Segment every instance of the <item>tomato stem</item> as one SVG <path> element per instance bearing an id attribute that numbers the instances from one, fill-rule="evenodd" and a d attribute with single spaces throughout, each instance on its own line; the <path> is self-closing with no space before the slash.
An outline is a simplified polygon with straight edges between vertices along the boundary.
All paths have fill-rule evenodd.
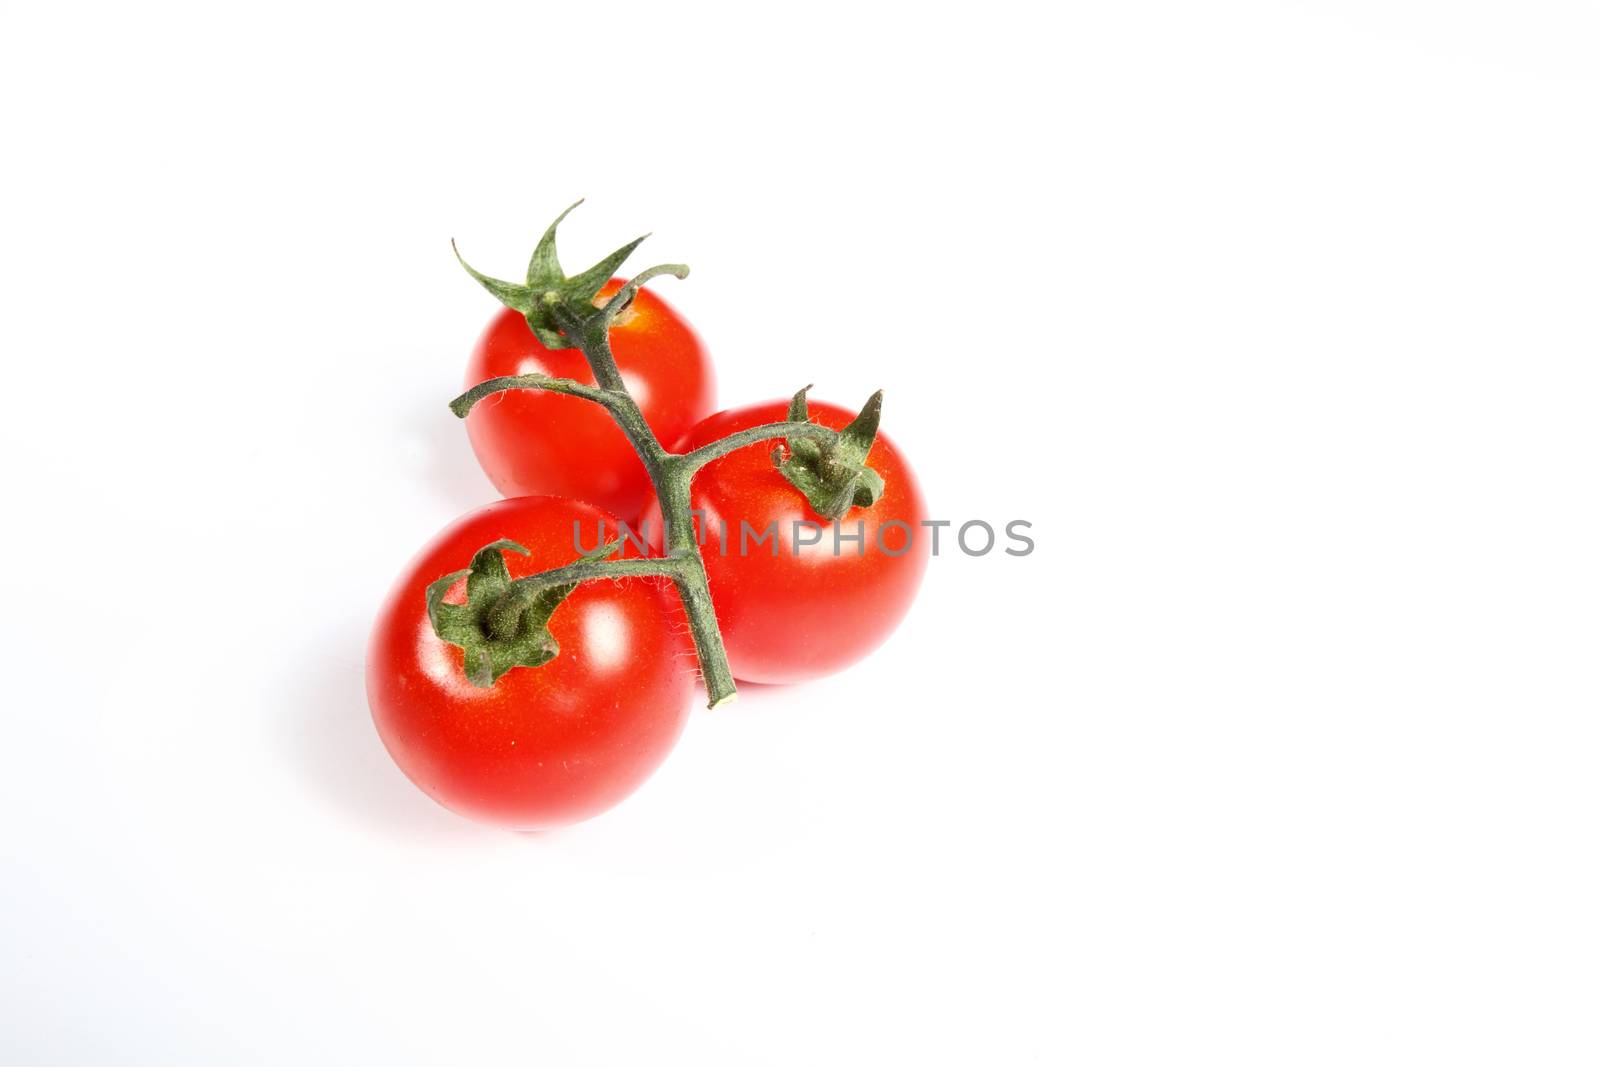
<path id="1" fill-rule="evenodd" d="M 615 403 L 615 397 L 604 390 L 569 379 L 557 378 L 535 373 L 524 375 L 498 377 L 484 381 L 450 403 L 452 411 L 463 417 L 479 400 L 496 393 L 513 389 L 534 389 L 574 396 L 609 407 Z"/>
<path id="2" fill-rule="evenodd" d="M 483 616 L 491 637 L 508 641 L 524 631 L 524 614 L 543 610 L 545 591 L 592 579 L 663 576 L 671 578 L 685 609 L 712 709 L 738 697 L 719 627 L 691 514 L 690 489 L 695 474 L 707 464 L 744 446 L 779 438 L 801 442 L 815 458 L 800 457 L 807 463 L 825 461 L 840 469 L 823 478 L 810 467 L 785 474 L 816 505 L 825 490 L 831 499 L 854 499 L 864 465 L 837 461 L 866 450 L 850 433 L 868 422 L 875 433 L 881 394 L 875 394 L 857 422 L 842 433 L 806 420 L 803 389 L 796 397 L 789 421 L 749 428 L 681 455 L 664 448 L 626 387 L 610 347 L 609 330 L 615 317 L 629 306 L 642 284 L 661 275 L 685 278 L 690 269 L 678 263 L 654 266 L 639 272 L 598 309 L 594 304 L 595 294 L 643 237 L 625 246 L 579 275 L 569 278 L 561 271 L 555 250 L 555 230 L 571 206 L 549 227 L 533 254 L 526 285 L 486 277 L 462 261 L 468 272 L 503 304 L 523 313 L 531 329 L 548 348 L 579 348 L 597 384 L 593 385 L 537 374 L 494 378 L 477 385 L 451 402 L 451 410 L 461 419 L 486 396 L 513 389 L 535 389 L 579 397 L 603 406 L 626 435 L 646 469 L 659 499 L 665 526 L 664 557 L 643 560 L 590 558 L 511 582 Z"/>
<path id="3" fill-rule="evenodd" d="M 485 628 L 491 638 L 512 639 L 522 630 L 523 615 L 538 604 L 540 596 L 549 590 L 586 581 L 604 578 L 616 580 L 633 577 L 663 576 L 676 577 L 681 568 L 677 561 L 666 559 L 587 559 L 512 581 L 485 612 Z M 618 543 L 614 542 L 604 549 L 608 553 L 615 550 Z"/>
<path id="4" fill-rule="evenodd" d="M 580 397 L 603 406 L 626 435 L 644 465 L 660 500 L 666 532 L 664 559 L 583 561 L 516 580 L 486 616 L 487 624 L 497 636 L 508 637 L 517 633 L 522 613 L 532 605 L 541 589 L 582 581 L 652 575 L 670 577 L 684 606 L 711 708 L 736 700 L 737 691 L 720 634 L 690 510 L 690 487 L 695 472 L 719 454 L 707 448 L 690 455 L 671 454 L 662 445 L 625 386 L 611 349 L 608 334 L 610 322 L 637 290 L 635 283 L 664 273 L 683 276 L 674 266 L 642 272 L 600 310 L 587 303 L 574 308 L 560 298 L 545 305 L 551 320 L 559 324 L 568 343 L 580 349 L 598 384 L 594 386 L 538 374 L 502 377 L 485 381 L 452 401 L 450 410 L 463 419 L 484 397 L 512 389 L 535 389 Z M 746 438 L 728 449 L 800 429 L 794 424 L 777 424 L 738 436 Z M 811 436 L 833 435 L 833 431 L 809 425 L 803 432 Z"/>
<path id="5" fill-rule="evenodd" d="M 838 436 L 836 431 L 816 423 L 777 422 L 765 424 L 740 431 L 684 454 L 682 458 L 693 471 L 740 448 L 767 440 L 801 438 L 808 438 L 823 441 L 833 441 Z"/>

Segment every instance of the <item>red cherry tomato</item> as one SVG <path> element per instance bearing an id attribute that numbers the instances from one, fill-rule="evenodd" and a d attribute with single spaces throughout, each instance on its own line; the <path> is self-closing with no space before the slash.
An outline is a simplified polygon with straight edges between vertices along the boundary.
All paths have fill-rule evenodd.
<path id="1" fill-rule="evenodd" d="M 693 688 L 693 652 L 669 583 L 648 579 L 585 582 L 577 587 L 550 618 L 550 633 L 560 645 L 557 657 L 540 667 L 514 667 L 485 689 L 471 684 L 464 675 L 462 649 L 437 638 L 428 619 L 424 590 L 436 579 L 468 566 L 477 550 L 503 537 L 530 549 L 528 555 L 503 554 L 512 579 L 571 562 L 581 554 L 573 547 L 573 521 L 581 521 L 585 547 L 592 548 L 601 519 L 614 531 L 616 519 L 587 504 L 554 498 L 523 497 L 504 500 L 464 516 L 443 531 L 408 564 L 385 603 L 372 635 L 367 659 L 367 691 L 378 733 L 403 773 L 439 803 L 474 820 L 519 829 L 540 829 L 575 822 L 607 809 L 631 793 L 665 758 L 686 722 Z M 462 578 L 445 601 L 461 603 L 466 582 Z"/>
<path id="2" fill-rule="evenodd" d="M 629 442 L 605 410 L 581 398 L 521 389 L 492 396 L 476 406 L 466 420 L 471 444 L 485 473 L 504 497 L 544 494 L 582 498 L 632 520 L 650 493 L 649 479 Z M 613 354 L 629 390 L 659 439 L 671 442 L 714 408 L 714 374 L 707 351 L 689 324 L 654 293 L 642 289 L 609 331 Z M 468 388 L 493 377 L 537 373 L 595 383 L 583 356 L 577 349 L 549 350 L 535 336 L 519 313 L 504 308 L 492 321 L 470 355 L 465 382 Z M 624 283 L 613 278 L 600 292 L 606 298 Z"/>
<path id="3" fill-rule="evenodd" d="M 833 529 L 773 465 L 772 442 L 751 445 L 712 462 L 698 473 L 691 493 L 712 597 L 733 674 L 738 680 L 760 683 L 793 683 L 831 674 L 863 658 L 886 639 L 905 615 L 919 586 L 929 556 L 923 499 L 912 471 L 892 442 L 879 432 L 866 460 L 886 481 L 884 494 L 870 507 L 854 507 L 840 519 L 837 554 Z M 675 448 L 684 452 L 749 427 L 785 420 L 789 401 L 780 400 L 719 412 L 695 426 Z M 855 414 L 835 405 L 812 401 L 809 408 L 812 420 L 834 429 L 846 427 Z M 641 520 L 650 539 L 659 549 L 662 531 L 660 505 L 652 499 Z M 797 545 L 796 520 L 824 526 L 820 543 Z M 777 540 L 753 543 L 771 524 L 776 526 Z M 752 530 L 741 550 L 742 523 Z M 801 542 L 815 535 L 801 530 Z"/>

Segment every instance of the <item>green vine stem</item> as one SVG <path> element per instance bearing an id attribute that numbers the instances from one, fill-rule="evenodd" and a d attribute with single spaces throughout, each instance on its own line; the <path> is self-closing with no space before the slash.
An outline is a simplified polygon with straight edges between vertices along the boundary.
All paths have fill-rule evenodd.
<path id="1" fill-rule="evenodd" d="M 686 278 L 689 268 L 678 264 L 659 265 L 639 272 L 601 306 L 594 305 L 599 290 L 643 238 L 624 246 L 581 274 L 569 278 L 562 273 L 555 252 L 555 231 L 574 203 L 548 228 L 531 258 L 526 285 L 489 278 L 462 261 L 462 266 L 502 303 L 522 313 L 541 342 L 551 348 L 578 348 L 594 377 L 595 385 L 537 374 L 494 378 L 475 386 L 450 403 L 451 411 L 462 419 L 483 398 L 508 390 L 533 389 L 577 397 L 604 407 L 633 445 L 655 488 L 665 524 L 664 557 L 644 559 L 587 558 L 495 587 L 474 641 L 510 640 L 526 633 L 527 621 L 553 609 L 548 594 L 583 581 L 650 576 L 667 577 L 673 582 L 685 609 L 711 708 L 736 700 L 737 693 L 720 633 L 691 514 L 690 491 L 694 475 L 707 464 L 740 448 L 767 440 L 803 441 L 823 459 L 809 477 L 829 483 L 808 496 L 816 505 L 825 491 L 838 498 L 841 475 L 847 489 L 866 474 L 881 486 L 881 479 L 865 465 L 860 441 L 805 419 L 803 389 L 787 421 L 748 428 L 684 454 L 664 449 L 623 382 L 608 340 L 611 324 L 645 282 L 662 275 Z M 867 402 L 874 433 L 881 392 Z"/>

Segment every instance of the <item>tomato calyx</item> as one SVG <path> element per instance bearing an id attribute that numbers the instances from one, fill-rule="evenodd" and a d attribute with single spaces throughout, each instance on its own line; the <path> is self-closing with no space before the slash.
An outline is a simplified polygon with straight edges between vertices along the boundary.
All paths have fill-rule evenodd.
<path id="1" fill-rule="evenodd" d="M 560 266 L 556 246 L 556 229 L 571 211 L 584 202 L 580 199 L 565 209 L 545 231 L 530 258 L 525 284 L 510 282 L 484 275 L 466 262 L 452 240 L 452 248 L 463 268 L 502 304 L 522 314 L 534 334 L 545 347 L 553 350 L 580 347 L 569 335 L 573 319 L 585 326 L 597 319 L 607 324 L 628 308 L 643 281 L 661 274 L 672 274 L 680 279 L 688 275 L 688 267 L 677 263 L 654 267 L 642 272 L 598 307 L 595 302 L 600 290 L 647 235 L 636 238 L 577 275 L 568 277 Z"/>
<path id="2" fill-rule="evenodd" d="M 831 438 L 803 437 L 789 438 L 772 449 L 773 462 L 789 482 L 801 492 L 819 515 L 830 520 L 840 519 L 853 507 L 869 507 L 881 497 L 885 484 L 882 475 L 864 463 L 878 431 L 883 394 L 880 389 L 871 396 L 855 419 Z M 808 385 L 793 395 L 788 412 L 788 422 L 810 424 L 807 401 Z"/>
<path id="3" fill-rule="evenodd" d="M 512 580 L 502 553 L 510 550 L 527 556 L 530 550 L 512 540 L 500 539 L 476 551 L 469 567 L 446 575 L 429 584 L 425 592 L 429 620 L 437 637 L 464 650 L 464 676 L 474 685 L 487 688 L 513 667 L 539 667 L 555 658 L 560 646 L 547 628 L 552 614 L 577 586 L 575 582 L 533 587 Z M 465 604 L 447 603 L 444 596 L 464 577 L 467 583 Z M 615 551 L 616 541 L 582 558 L 585 563 L 597 560 Z"/>

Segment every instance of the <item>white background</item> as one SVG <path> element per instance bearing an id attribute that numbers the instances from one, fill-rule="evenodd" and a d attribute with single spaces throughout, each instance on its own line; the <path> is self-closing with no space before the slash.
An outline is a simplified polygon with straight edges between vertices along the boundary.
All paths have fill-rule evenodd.
<path id="1" fill-rule="evenodd" d="M 1590 4 L 1460 3 L 727 6 L 659 3 L 405 12 L 400 5 L 6 5 L 0 47 L 4 118 L 2 279 L 5 736 L 0 746 L 0 1047 L 25 1064 L 1588 1063 L 1600 1056 L 1596 836 L 1600 215 L 1600 25 Z M 833 679 L 697 714 L 675 755 L 633 799 L 593 823 L 538 837 L 481 830 L 436 807 L 396 772 L 371 730 L 361 685 L 364 636 L 387 583 L 435 529 L 493 495 L 445 407 L 491 304 L 450 258 L 452 235 L 482 269 L 514 275 L 550 216 L 582 194 L 563 246 L 575 266 L 652 229 L 640 261 L 687 260 L 692 279 L 658 284 L 710 343 L 727 405 L 782 395 L 807 382 L 844 403 L 886 386 L 885 428 L 914 459 L 939 517 L 1034 521 L 1033 557 L 935 560 L 913 616 L 879 655 Z"/>

